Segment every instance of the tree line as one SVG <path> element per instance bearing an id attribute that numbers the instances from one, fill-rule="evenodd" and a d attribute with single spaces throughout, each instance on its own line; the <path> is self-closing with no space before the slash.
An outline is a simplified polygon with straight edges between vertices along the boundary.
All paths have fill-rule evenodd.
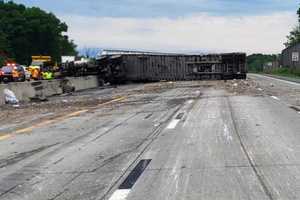
<path id="1" fill-rule="evenodd" d="M 298 25 L 293 28 L 293 29 L 287 37 L 287 42 L 285 44 L 286 47 L 289 47 L 294 45 L 300 43 L 300 7 L 297 12 L 298 18 Z"/>
<path id="2" fill-rule="evenodd" d="M 249 71 L 252 72 L 262 72 L 264 69 L 264 64 L 265 64 L 269 62 L 275 61 L 280 56 L 276 55 L 258 54 L 254 54 L 247 56 L 247 66 Z"/>
<path id="3" fill-rule="evenodd" d="M 48 55 L 52 57 L 54 61 L 60 61 L 61 55 L 76 55 L 76 45 L 66 34 L 68 30 L 68 27 L 66 23 L 60 21 L 53 13 L 49 13 L 36 7 L 27 7 L 22 4 L 17 4 L 11 1 L 7 2 L 0 0 L 0 64 L 4 62 L 5 59 L 12 59 L 21 64 L 30 64 L 32 55 Z"/>
<path id="4" fill-rule="evenodd" d="M 280 53 L 279 55 L 275 55 L 257 54 L 252 54 L 247 57 L 247 62 L 249 71 L 254 72 L 262 72 L 263 70 L 263 65 L 266 63 L 278 60 L 279 58 L 280 60 Z M 297 44 L 300 43 L 300 7 L 297 12 L 298 19 L 298 23 L 289 34 L 287 37 L 287 42 L 283 44 L 287 47 L 289 47 Z"/>

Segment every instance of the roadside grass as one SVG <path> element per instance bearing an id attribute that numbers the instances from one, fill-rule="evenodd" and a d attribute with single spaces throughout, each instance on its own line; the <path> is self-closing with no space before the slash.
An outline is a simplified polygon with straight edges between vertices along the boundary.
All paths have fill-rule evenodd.
<path id="1" fill-rule="evenodd" d="M 300 70 L 298 69 L 294 69 L 283 67 L 285 68 L 280 68 L 272 70 L 272 71 L 266 73 L 269 74 L 274 75 L 287 77 L 296 79 L 300 79 Z"/>

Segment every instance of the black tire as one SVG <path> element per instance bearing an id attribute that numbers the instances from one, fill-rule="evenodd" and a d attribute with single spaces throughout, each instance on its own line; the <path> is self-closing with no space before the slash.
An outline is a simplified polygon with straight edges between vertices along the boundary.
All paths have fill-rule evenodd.
<path id="1" fill-rule="evenodd" d="M 25 82 L 26 80 L 26 78 L 24 74 L 23 76 L 19 78 L 20 83 L 21 82 Z"/>
<path id="2" fill-rule="evenodd" d="M 2 81 L 4 82 L 2 83 L 6 83 L 10 82 L 9 78 L 8 77 L 4 77 Z"/>

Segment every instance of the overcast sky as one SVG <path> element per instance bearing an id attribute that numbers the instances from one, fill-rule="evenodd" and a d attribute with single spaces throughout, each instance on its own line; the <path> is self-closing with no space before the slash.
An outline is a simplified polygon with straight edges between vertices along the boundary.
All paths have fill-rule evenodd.
<path id="1" fill-rule="evenodd" d="M 279 53 L 284 48 L 283 44 L 286 40 L 286 36 L 289 32 L 297 23 L 296 11 L 300 4 L 295 0 L 181 0 L 183 1 L 173 0 L 56 0 L 17 0 L 18 3 L 23 3 L 28 6 L 38 6 L 45 10 L 55 13 L 58 17 L 69 25 L 69 35 L 81 47 L 88 47 L 111 48 L 177 52 L 226 52 L 241 51 L 249 53 Z"/>

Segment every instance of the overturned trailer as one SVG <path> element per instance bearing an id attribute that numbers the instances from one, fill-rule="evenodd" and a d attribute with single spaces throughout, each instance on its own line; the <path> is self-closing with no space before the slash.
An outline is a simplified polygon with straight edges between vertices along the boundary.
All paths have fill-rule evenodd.
<path id="1" fill-rule="evenodd" d="M 141 54 L 136 53 L 132 54 L 125 54 L 103 55 L 98 59 L 97 63 L 99 70 L 99 74 L 103 76 L 104 79 L 110 82 L 138 81 L 142 82 L 151 81 L 158 81 L 165 80 L 169 81 L 188 80 L 210 80 L 245 79 L 247 71 L 246 66 L 246 54 L 242 53 L 213 54 L 205 55 L 188 55 L 166 54 L 153 54 L 149 53 Z"/>
<path id="2" fill-rule="evenodd" d="M 67 76 L 76 76 L 74 77 L 93 75 L 98 75 L 98 67 L 94 61 L 93 60 L 83 59 L 75 61 L 75 57 L 74 56 L 74 60 L 63 62 L 60 67 L 60 69 L 62 76 L 66 77 Z M 66 59 L 65 56 L 62 58 Z"/>

